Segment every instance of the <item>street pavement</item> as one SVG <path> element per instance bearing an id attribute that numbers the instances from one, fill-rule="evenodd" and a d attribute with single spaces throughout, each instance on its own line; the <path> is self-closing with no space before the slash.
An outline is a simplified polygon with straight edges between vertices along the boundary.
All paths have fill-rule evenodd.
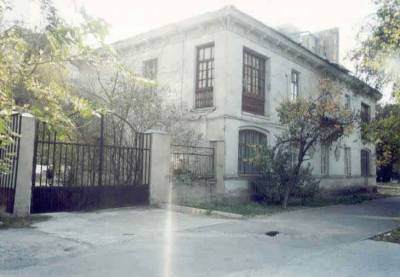
<path id="1" fill-rule="evenodd" d="M 114 209 L 84 213 L 54 213 L 49 220 L 35 224 L 33 228 L 0 230 L 0 276 L 163 276 L 167 277 L 216 276 L 362 276 L 400 276 L 400 244 L 373 241 L 368 239 L 374 235 L 394 228 L 400 225 L 400 197 L 372 201 L 357 205 L 342 205 L 319 208 L 310 208 L 268 216 L 244 220 L 215 218 L 203 215 L 193 215 L 152 208 L 132 208 Z M 280 232 L 272 238 L 264 234 L 271 231 Z"/>

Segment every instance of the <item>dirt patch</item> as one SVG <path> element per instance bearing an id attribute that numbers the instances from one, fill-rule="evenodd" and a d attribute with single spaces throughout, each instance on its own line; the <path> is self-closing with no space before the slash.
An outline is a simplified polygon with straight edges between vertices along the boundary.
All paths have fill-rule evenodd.
<path id="1" fill-rule="evenodd" d="M 17 228 L 32 228 L 32 225 L 37 222 L 47 221 L 50 217 L 50 216 L 37 215 L 33 215 L 24 217 L 18 217 L 5 214 L 0 214 L 0 230 L 2 229 Z"/>

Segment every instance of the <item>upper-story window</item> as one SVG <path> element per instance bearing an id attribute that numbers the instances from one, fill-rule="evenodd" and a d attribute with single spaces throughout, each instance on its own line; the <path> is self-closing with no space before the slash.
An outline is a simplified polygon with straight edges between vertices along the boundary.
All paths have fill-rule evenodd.
<path id="1" fill-rule="evenodd" d="M 244 48 L 243 55 L 243 80 L 242 103 L 242 110 L 250 113 L 264 115 L 265 97 L 265 69 L 266 59 L 262 55 L 258 54 L 251 50 Z"/>
<path id="2" fill-rule="evenodd" d="M 345 109 L 350 110 L 351 108 L 351 96 L 349 94 L 345 94 Z"/>
<path id="3" fill-rule="evenodd" d="M 214 43 L 211 43 L 203 45 L 197 47 L 197 53 L 196 76 L 195 104 L 195 108 L 200 108 L 209 107 L 213 106 L 213 98 L 214 76 Z"/>
<path id="4" fill-rule="evenodd" d="M 299 95 L 299 72 L 292 70 L 291 73 L 291 93 L 290 97 L 292 101 L 296 100 Z"/>
<path id="5" fill-rule="evenodd" d="M 371 121 L 371 115 L 370 106 L 364 103 L 361 103 L 361 110 L 360 114 L 361 120 L 362 123 L 367 123 Z M 366 139 L 366 132 L 364 124 L 361 125 L 361 138 L 364 142 Z"/>
<path id="6" fill-rule="evenodd" d="M 157 67 L 158 62 L 156 58 L 155 59 L 151 59 L 143 61 L 143 77 L 144 77 L 151 80 L 156 80 L 157 78 Z"/>
<path id="7" fill-rule="evenodd" d="M 371 115 L 370 106 L 364 103 L 361 103 L 361 119 L 363 123 L 366 123 L 370 122 L 371 118 Z"/>

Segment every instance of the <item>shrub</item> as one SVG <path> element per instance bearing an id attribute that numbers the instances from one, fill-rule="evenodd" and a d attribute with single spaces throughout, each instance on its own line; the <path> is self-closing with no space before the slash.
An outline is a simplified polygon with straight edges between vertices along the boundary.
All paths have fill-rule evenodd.
<path id="1" fill-rule="evenodd" d="M 255 147 L 253 162 L 254 162 L 260 167 L 260 176 L 253 179 L 251 183 L 252 193 L 252 198 L 254 201 L 261 202 L 278 203 L 283 204 L 284 195 L 288 185 L 292 172 L 292 163 L 293 155 L 286 149 L 282 147 L 277 147 L 273 148 L 266 146 L 259 147 Z M 300 198 L 303 204 L 308 200 L 312 200 L 319 189 L 319 181 L 312 176 L 312 168 L 308 165 L 307 167 L 303 167 L 300 169 L 296 185 L 290 188 L 290 195 L 296 197 Z"/>

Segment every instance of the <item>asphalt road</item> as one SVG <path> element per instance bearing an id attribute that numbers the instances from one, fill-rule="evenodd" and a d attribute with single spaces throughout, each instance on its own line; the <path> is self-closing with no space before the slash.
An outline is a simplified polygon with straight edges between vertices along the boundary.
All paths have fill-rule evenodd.
<path id="1" fill-rule="evenodd" d="M 0 230 L 0 276 L 165 276 L 172 277 L 209 276 L 392 276 L 400 276 L 400 245 L 391 243 L 367 240 L 372 236 L 400 225 L 400 197 L 383 199 L 358 205 L 348 206 L 343 205 L 301 210 L 248 220 L 232 220 L 177 213 L 159 209 L 141 208 L 118 209 L 87 213 L 61 213 L 53 214 L 50 220 L 36 224 L 34 229 Z M 265 233 L 271 231 L 280 232 L 274 237 L 267 236 Z"/>

